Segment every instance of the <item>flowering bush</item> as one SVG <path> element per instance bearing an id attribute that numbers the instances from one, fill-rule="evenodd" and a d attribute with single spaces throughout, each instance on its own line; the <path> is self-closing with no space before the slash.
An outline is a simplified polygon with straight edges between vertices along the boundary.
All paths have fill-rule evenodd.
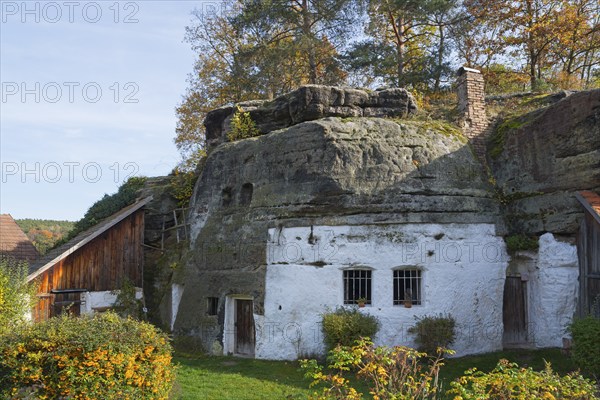
<path id="1" fill-rule="evenodd" d="M 511 363 L 503 359 L 498 364 L 493 371 L 486 373 L 473 369 L 469 370 L 461 377 L 451 383 L 452 389 L 447 392 L 455 395 L 454 400 L 468 400 L 491 399 L 507 400 L 512 399 L 546 399 L 595 400 L 599 398 L 594 394 L 596 389 L 594 384 L 580 375 L 574 373 L 562 377 L 552 371 L 549 363 L 546 364 L 546 369 L 540 372 L 534 371 L 530 368 L 519 368 L 516 363 Z"/>
<path id="2" fill-rule="evenodd" d="M 6 334 L 0 337 L 0 397 L 6 399 L 20 399 L 24 398 L 51 399 L 61 398 L 76 399 L 141 400 L 146 399 L 167 399 L 173 382 L 174 368 L 171 364 L 171 347 L 166 336 L 150 324 L 129 319 L 123 319 L 112 312 L 92 317 L 78 318 L 63 316 L 25 327 L 17 332 Z"/>
<path id="3" fill-rule="evenodd" d="M 345 375 L 351 372 L 355 373 L 356 377 L 367 382 L 369 386 L 369 391 L 375 400 L 395 400 L 436 399 L 441 397 L 438 375 L 442 363 L 441 352 L 436 359 L 428 358 L 426 354 L 404 346 L 386 347 L 375 347 L 369 339 L 359 339 L 353 347 L 339 346 L 329 352 L 328 361 L 328 372 L 314 360 L 302 360 L 301 365 L 306 377 L 313 380 L 311 386 L 325 385 L 320 393 L 315 393 L 311 398 L 321 400 L 337 399 L 352 400 L 363 400 L 363 395 L 353 387 L 351 382 Z M 446 352 L 452 354 L 451 350 Z"/>

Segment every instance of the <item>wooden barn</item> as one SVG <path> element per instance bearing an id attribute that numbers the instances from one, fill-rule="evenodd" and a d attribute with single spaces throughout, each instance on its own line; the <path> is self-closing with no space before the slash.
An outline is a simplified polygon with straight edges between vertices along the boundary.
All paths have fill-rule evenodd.
<path id="1" fill-rule="evenodd" d="M 148 197 L 124 208 L 47 254 L 30 268 L 29 281 L 35 281 L 39 283 L 38 295 L 39 301 L 33 313 L 34 319 L 38 321 L 57 315 L 66 310 L 76 315 L 106 310 L 113 305 L 116 297 L 112 291 L 120 289 L 127 278 L 136 286 L 138 298 L 142 296 L 143 269 L 144 217 L 144 206 L 150 202 L 153 197 Z"/>
<path id="2" fill-rule="evenodd" d="M 578 314 L 582 316 L 593 314 L 600 318 L 600 195 L 590 191 L 582 191 L 577 194 L 577 198 L 583 206 L 585 211 L 584 217 L 581 222 L 577 240 L 577 244 L 580 272 L 579 276 L 580 284 Z"/>
<path id="3" fill-rule="evenodd" d="M 5 257 L 20 262 L 26 262 L 30 264 L 36 261 L 39 257 L 39 253 L 27 236 L 16 223 L 10 214 L 0 214 L 0 257 Z"/>

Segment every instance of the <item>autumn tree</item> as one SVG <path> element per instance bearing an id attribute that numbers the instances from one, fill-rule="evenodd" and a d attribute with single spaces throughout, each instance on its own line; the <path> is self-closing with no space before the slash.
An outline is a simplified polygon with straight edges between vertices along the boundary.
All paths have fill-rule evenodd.
<path id="1" fill-rule="evenodd" d="M 300 67 L 294 71 L 297 80 L 313 84 L 334 84 L 344 82 L 345 74 L 337 59 L 338 49 L 346 43 L 352 31 L 353 22 L 357 15 L 357 2 L 353 0 L 253 0 L 244 2 L 239 15 L 234 18 L 233 23 L 239 30 L 259 39 L 253 49 L 257 54 L 269 49 L 286 57 L 298 61 L 296 66 Z M 274 65 L 280 68 L 281 64 L 277 63 L 282 57 L 276 57 Z"/>
<path id="2" fill-rule="evenodd" d="M 370 0 L 368 4 L 368 23 L 365 32 L 370 38 L 354 44 L 347 54 L 347 60 L 354 73 L 368 76 L 363 83 L 369 85 L 379 79 L 385 84 L 397 86 L 406 86 L 419 89 L 439 90 L 445 77 L 451 74 L 452 69 L 449 62 L 450 48 L 450 27 L 461 20 L 455 0 Z"/>
<path id="3" fill-rule="evenodd" d="M 559 23 L 562 31 L 552 43 L 550 51 L 552 64 L 561 66 L 560 70 L 554 72 L 558 75 L 559 86 L 571 87 L 576 86 L 585 87 L 590 86 L 594 69 L 600 65 L 600 3 L 596 0 L 576 0 L 574 1 L 565 1 L 559 14 Z"/>
<path id="4" fill-rule="evenodd" d="M 209 14 L 195 11 L 195 23 L 186 28 L 186 39 L 198 57 L 189 80 L 189 86 L 183 100 L 176 110 L 178 118 L 175 142 L 184 160 L 179 168 L 190 169 L 204 156 L 204 129 L 202 122 L 207 112 L 221 105 L 253 99 L 269 99 L 289 91 L 303 84 L 314 83 L 336 85 L 344 82 L 346 74 L 339 63 L 337 46 L 343 45 L 352 23 L 347 19 L 354 15 L 349 0 L 249 1 L 230 1 L 223 3 L 225 12 Z"/>
<path id="5" fill-rule="evenodd" d="M 504 65 L 516 65 L 518 70 L 527 73 L 532 90 L 539 89 L 549 78 L 557 74 L 557 65 L 562 67 L 563 73 L 571 77 L 577 70 L 582 80 L 586 75 L 590 78 L 594 67 L 598 65 L 598 0 L 520 0 L 514 1 L 492 0 L 465 0 L 465 7 L 473 18 L 473 25 L 479 25 L 484 32 L 493 33 L 489 41 L 483 43 L 492 51 L 487 53 L 480 45 L 477 53 L 489 56 L 487 62 L 504 58 Z M 477 49 L 478 45 L 476 41 L 470 49 Z"/>
<path id="6" fill-rule="evenodd" d="M 185 39 L 191 46 L 197 57 L 193 72 L 188 79 L 188 87 L 182 101 L 176 109 L 177 120 L 175 143 L 182 156 L 182 161 L 178 168 L 185 170 L 193 169 L 204 154 L 204 128 L 202 123 L 207 112 L 229 102 L 236 102 L 260 96 L 260 94 L 250 74 L 251 64 L 243 54 L 250 41 L 233 28 L 226 13 L 212 14 L 194 10 L 195 23 L 187 27 Z M 235 3 L 230 1 L 229 5 L 233 7 Z"/>

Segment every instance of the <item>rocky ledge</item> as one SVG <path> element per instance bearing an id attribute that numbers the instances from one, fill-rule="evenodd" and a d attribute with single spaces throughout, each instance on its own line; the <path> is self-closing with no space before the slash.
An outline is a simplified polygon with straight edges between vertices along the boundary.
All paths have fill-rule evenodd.
<path id="1" fill-rule="evenodd" d="M 574 194 L 582 190 L 600 191 L 600 89 L 572 94 L 551 105 L 506 122 L 497 129 L 492 139 L 498 147 L 498 156 L 491 159 L 491 166 L 499 188 L 504 195 L 507 205 L 505 214 L 510 230 L 516 233 L 539 234 L 546 232 L 573 235 L 577 231 L 583 211 Z"/>
<path id="2" fill-rule="evenodd" d="M 327 117 L 404 117 L 417 111 L 417 106 L 414 98 L 407 90 L 399 88 L 371 91 L 341 87 L 314 85 L 307 85 L 287 94 L 278 97 L 271 101 L 249 101 L 216 109 L 208 113 L 204 122 L 208 147 L 212 148 L 226 141 L 231 119 L 237 106 L 248 112 L 262 134 L 289 127 L 302 122 L 311 121 Z"/>

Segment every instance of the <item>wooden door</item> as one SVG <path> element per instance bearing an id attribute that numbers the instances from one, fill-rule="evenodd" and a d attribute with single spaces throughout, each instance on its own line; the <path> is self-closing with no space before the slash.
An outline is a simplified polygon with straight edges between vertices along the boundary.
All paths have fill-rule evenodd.
<path id="1" fill-rule="evenodd" d="M 236 299 L 235 326 L 235 353 L 241 355 L 254 356 L 255 342 L 255 331 L 253 315 L 253 300 L 246 300 Z"/>
<path id="2" fill-rule="evenodd" d="M 520 276 L 507 276 L 504 289 L 503 306 L 503 315 L 504 331 L 503 342 L 506 347 L 527 343 L 527 319 L 526 288 L 526 281 L 522 281 Z"/>

